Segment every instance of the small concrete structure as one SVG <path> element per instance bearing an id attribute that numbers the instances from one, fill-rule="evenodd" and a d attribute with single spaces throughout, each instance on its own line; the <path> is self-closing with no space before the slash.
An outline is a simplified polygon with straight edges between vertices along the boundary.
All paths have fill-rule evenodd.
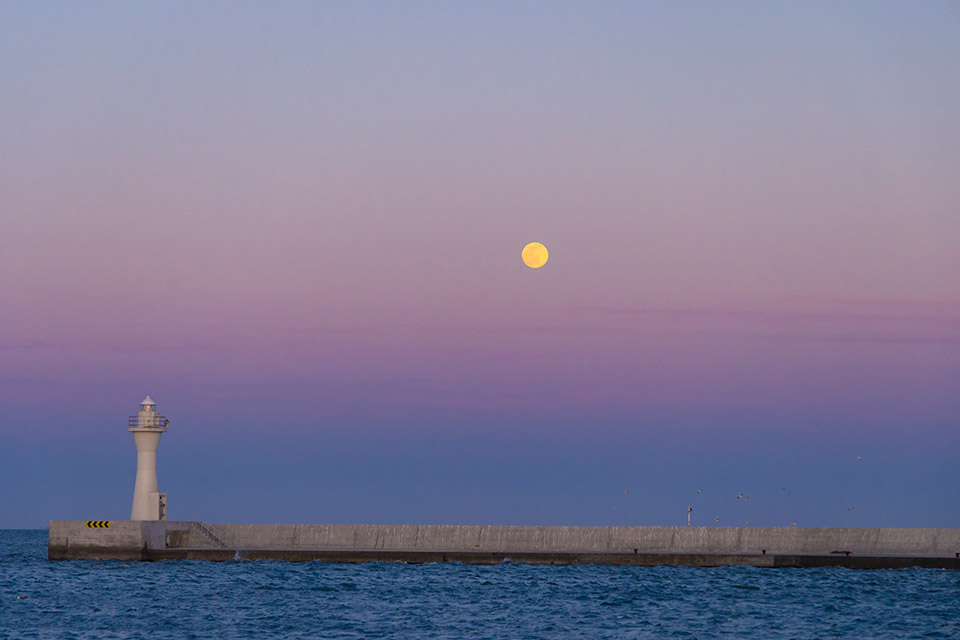
<path id="1" fill-rule="evenodd" d="M 156 412 L 156 403 L 148 396 L 140 403 L 140 410 L 136 416 L 130 416 L 127 429 L 133 434 L 137 451 L 137 468 L 130 520 L 166 520 L 166 493 L 159 493 L 157 475 L 157 452 L 160 438 L 166 431 L 168 420 Z"/>

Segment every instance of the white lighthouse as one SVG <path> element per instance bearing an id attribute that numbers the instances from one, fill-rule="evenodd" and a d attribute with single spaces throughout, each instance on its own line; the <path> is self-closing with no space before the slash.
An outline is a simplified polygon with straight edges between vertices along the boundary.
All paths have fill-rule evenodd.
<path id="1" fill-rule="evenodd" d="M 131 520 L 166 520 L 166 494 L 158 492 L 158 484 L 156 466 L 157 451 L 161 435 L 166 431 L 168 420 L 156 412 L 156 403 L 148 396 L 140 403 L 140 410 L 136 416 L 130 416 L 127 430 L 133 433 L 137 452 L 137 469 L 131 515 Z"/>

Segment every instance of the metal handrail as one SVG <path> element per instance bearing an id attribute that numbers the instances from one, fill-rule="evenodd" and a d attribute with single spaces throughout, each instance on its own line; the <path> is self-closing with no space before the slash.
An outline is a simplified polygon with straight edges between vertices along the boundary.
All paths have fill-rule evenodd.
<path id="1" fill-rule="evenodd" d="M 164 416 L 156 414 L 151 416 L 146 416 L 141 419 L 141 416 L 137 415 L 128 416 L 128 428 L 166 428 L 170 421 Z"/>
<path id="2" fill-rule="evenodd" d="M 213 526 L 204 523 L 200 521 L 193 521 L 193 525 L 197 527 L 200 532 L 218 547 L 224 547 L 225 545 L 219 534 Z"/>

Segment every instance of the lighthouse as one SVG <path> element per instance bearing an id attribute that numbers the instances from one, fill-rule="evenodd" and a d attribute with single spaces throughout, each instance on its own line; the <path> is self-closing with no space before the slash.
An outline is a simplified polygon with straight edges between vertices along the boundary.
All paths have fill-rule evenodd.
<path id="1" fill-rule="evenodd" d="M 157 451 L 161 436 L 166 430 L 169 420 L 156 412 L 156 403 L 148 396 L 141 402 L 138 414 L 129 417 L 128 430 L 133 434 L 137 451 L 137 469 L 131 515 L 131 520 L 166 520 L 166 494 L 158 492 L 158 484 L 156 466 Z"/>

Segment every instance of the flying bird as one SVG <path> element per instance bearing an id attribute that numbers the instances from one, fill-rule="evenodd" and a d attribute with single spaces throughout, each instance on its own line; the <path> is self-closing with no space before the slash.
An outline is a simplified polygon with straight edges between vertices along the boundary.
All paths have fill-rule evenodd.
<path id="1" fill-rule="evenodd" d="M 851 511 L 855 509 L 855 506 L 850 506 L 847 510 L 847 511 Z"/>
<path id="2" fill-rule="evenodd" d="M 702 489 L 698 489 L 697 492 L 698 493 L 702 493 Z"/>

